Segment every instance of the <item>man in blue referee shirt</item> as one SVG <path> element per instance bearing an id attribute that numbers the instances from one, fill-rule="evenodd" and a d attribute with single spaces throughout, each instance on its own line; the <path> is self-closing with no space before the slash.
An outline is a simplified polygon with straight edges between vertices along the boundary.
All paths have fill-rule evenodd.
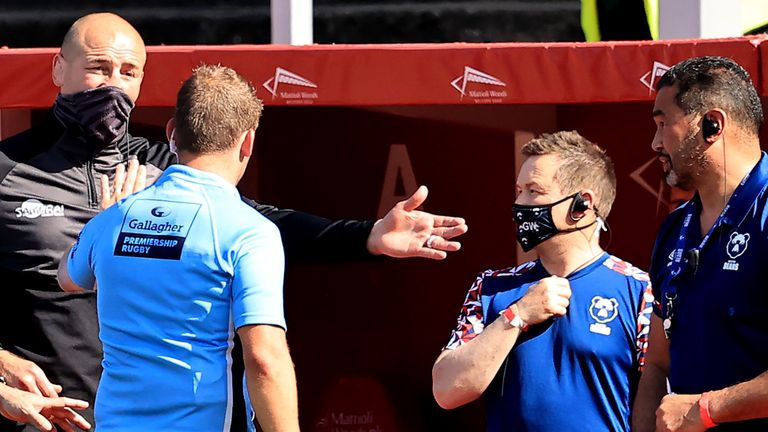
<path id="1" fill-rule="evenodd" d="M 671 213 L 659 231 L 651 262 L 651 275 L 657 300 L 651 331 L 647 366 L 638 390 L 633 423 L 637 431 L 702 431 L 708 429 L 720 431 L 768 431 L 768 267 L 766 263 L 768 247 L 768 157 L 760 149 L 759 133 L 763 123 L 761 100 L 747 72 L 731 59 L 719 57 L 701 57 L 686 60 L 674 66 L 659 80 L 653 115 L 657 128 L 652 147 L 658 154 L 668 184 L 696 193 L 692 199 Z"/>
<path id="2" fill-rule="evenodd" d="M 90 220 L 59 267 L 59 282 L 66 292 L 99 288 L 98 305 L 100 335 L 104 348 L 103 372 L 94 409 L 100 432 L 142 429 L 148 431 L 229 431 L 232 406 L 230 356 L 235 329 L 243 344 L 248 390 L 258 419 L 264 431 L 298 431 L 297 404 L 295 377 L 286 341 L 282 290 L 284 259 L 280 235 L 275 225 L 242 201 L 236 187 L 253 152 L 255 131 L 263 108 L 252 86 L 234 71 L 222 66 L 202 66 L 185 82 L 179 92 L 174 122 L 169 124 L 169 135 L 175 138 L 181 165 L 170 166 L 153 186 L 118 203 Z"/>
<path id="3" fill-rule="evenodd" d="M 648 275 L 630 264 L 603 251 L 599 244 L 599 232 L 615 198 L 616 181 L 612 162 L 601 148 L 572 131 L 541 135 L 521 148 L 525 158 L 516 184 L 517 196 L 513 209 L 519 243 L 525 251 L 535 250 L 540 258 L 515 267 L 481 272 L 470 288 L 453 334 L 433 367 L 433 390 L 436 400 L 443 408 L 452 409 L 484 396 L 487 409 L 487 431 L 585 432 L 630 431 L 630 405 L 644 360 L 652 300 Z"/>

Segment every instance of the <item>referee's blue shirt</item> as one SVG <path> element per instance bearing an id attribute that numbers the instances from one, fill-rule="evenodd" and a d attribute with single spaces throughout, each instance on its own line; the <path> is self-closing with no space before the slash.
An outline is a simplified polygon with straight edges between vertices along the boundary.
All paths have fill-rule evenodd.
<path id="1" fill-rule="evenodd" d="M 670 341 L 670 362 L 669 381 L 672 392 L 683 394 L 696 394 L 728 387 L 754 378 L 768 370 L 768 266 L 765 261 L 768 255 L 768 157 L 764 152 L 736 197 L 728 202 L 729 209 L 699 254 L 698 265 L 686 264 L 681 275 L 671 279 L 673 252 L 676 248 L 684 216 L 692 204 L 699 209 L 691 220 L 683 255 L 700 244 L 702 238 L 699 216 L 701 207 L 698 196 L 674 211 L 662 225 L 654 250 L 650 272 L 656 294 L 655 312 L 664 319 L 661 308 L 667 292 L 673 287 L 678 298 L 673 302 L 674 315 Z M 768 420 L 755 421 L 726 424 L 710 429 L 720 431 L 768 431 Z"/>
<path id="2" fill-rule="evenodd" d="M 70 255 L 68 269 L 73 282 L 87 288 L 98 282 L 98 311 L 100 319 L 100 337 L 104 345 L 103 373 L 96 400 L 95 413 L 98 430 L 102 432 L 131 430 L 154 431 L 229 431 L 232 402 L 231 351 L 234 329 L 247 325 L 267 324 L 285 328 L 283 309 L 283 285 L 284 256 L 279 232 L 276 226 L 242 201 L 236 188 L 216 175 L 180 165 L 168 168 L 152 187 L 129 197 L 95 217 L 84 228 Z"/>

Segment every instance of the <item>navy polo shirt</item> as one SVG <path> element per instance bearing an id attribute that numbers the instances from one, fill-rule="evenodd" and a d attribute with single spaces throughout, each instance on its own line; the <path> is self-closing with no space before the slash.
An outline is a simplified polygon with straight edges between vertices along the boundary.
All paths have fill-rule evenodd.
<path id="1" fill-rule="evenodd" d="M 656 301 L 654 310 L 663 320 L 666 312 L 666 293 L 676 292 L 677 297 L 673 304 L 674 313 L 670 339 L 670 362 L 669 381 L 673 393 L 694 394 L 720 389 L 750 380 L 768 370 L 768 266 L 765 261 L 768 254 L 767 227 L 768 205 L 768 156 L 763 152 L 761 159 L 728 203 L 726 212 L 713 228 L 711 236 L 699 251 L 698 266 L 683 258 L 682 273 L 672 278 L 673 261 L 684 219 L 688 213 L 693 212 L 682 253 L 685 258 L 691 249 L 699 247 L 702 240 L 699 216 L 701 207 L 698 195 L 672 213 L 663 224 L 654 248 L 650 273 Z M 716 430 L 768 431 L 768 419 L 720 425 Z"/>

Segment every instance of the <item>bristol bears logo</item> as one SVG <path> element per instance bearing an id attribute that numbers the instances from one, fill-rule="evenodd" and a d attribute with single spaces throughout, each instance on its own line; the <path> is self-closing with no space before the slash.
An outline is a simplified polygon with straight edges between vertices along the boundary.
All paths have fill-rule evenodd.
<path id="1" fill-rule="evenodd" d="M 590 325 L 590 331 L 594 333 L 602 334 L 607 336 L 611 334 L 611 328 L 605 324 L 614 320 L 618 314 L 618 301 L 614 298 L 605 298 L 601 296 L 595 296 L 592 299 L 589 309 L 589 315 L 597 322 Z"/>
<path id="2" fill-rule="evenodd" d="M 731 259 L 724 262 L 723 267 L 724 270 L 737 271 L 739 270 L 739 263 L 734 260 L 742 255 L 746 251 L 750 237 L 750 233 L 740 234 L 737 232 L 732 232 L 729 241 L 726 247 L 727 254 Z"/>
<path id="3" fill-rule="evenodd" d="M 727 254 L 731 259 L 735 259 L 740 256 L 746 251 L 750 237 L 749 233 L 744 234 L 740 234 L 736 232 L 732 232 L 730 236 L 730 240 L 727 246 Z"/>

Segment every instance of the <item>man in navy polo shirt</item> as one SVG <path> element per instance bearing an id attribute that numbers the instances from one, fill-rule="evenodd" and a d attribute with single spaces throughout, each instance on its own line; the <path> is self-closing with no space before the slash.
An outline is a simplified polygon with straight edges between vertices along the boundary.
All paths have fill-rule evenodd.
<path id="1" fill-rule="evenodd" d="M 768 431 L 768 288 L 767 243 L 768 159 L 760 150 L 759 131 L 763 121 L 761 102 L 747 72 L 732 60 L 718 57 L 701 57 L 683 61 L 668 71 L 659 82 L 653 115 L 658 128 L 651 147 L 658 153 L 668 184 L 697 193 L 694 197 L 671 214 L 661 227 L 653 253 L 651 273 L 656 298 L 646 367 L 636 398 L 633 424 L 636 431 L 700 431 L 712 428 L 719 431 Z"/>
<path id="2" fill-rule="evenodd" d="M 489 431 L 590 432 L 630 431 L 630 409 L 644 355 L 653 300 L 647 273 L 603 251 L 599 244 L 599 230 L 614 201 L 616 184 L 613 164 L 603 150 L 574 132 L 545 134 L 522 147 L 525 158 L 517 182 L 517 198 L 513 209 L 518 228 L 517 237 L 524 251 L 535 249 L 540 259 L 512 268 L 484 271 L 470 288 L 450 341 L 438 358 L 433 369 L 433 390 L 436 400 L 443 408 L 451 409 L 485 396 Z"/>

